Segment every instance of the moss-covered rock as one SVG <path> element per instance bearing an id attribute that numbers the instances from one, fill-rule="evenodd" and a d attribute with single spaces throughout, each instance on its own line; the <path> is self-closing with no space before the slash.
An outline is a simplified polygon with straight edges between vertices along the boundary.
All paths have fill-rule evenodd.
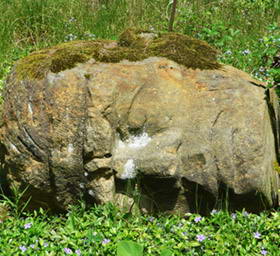
<path id="1" fill-rule="evenodd" d="M 124 32 L 123 31 L 119 37 L 118 44 L 119 46 L 135 48 L 144 47 L 146 47 L 149 43 L 152 40 L 159 37 L 159 35 L 158 33 L 154 33 L 150 31 L 134 28 L 128 28 L 130 29 L 126 29 Z"/>
<path id="2" fill-rule="evenodd" d="M 192 38 L 188 36 L 175 33 L 166 33 L 157 39 L 153 40 L 148 47 L 150 55 L 165 57 L 185 66 L 189 68 L 197 69 L 217 69 L 221 66 L 216 60 L 217 50 L 208 45 L 206 42 Z"/>
<path id="3" fill-rule="evenodd" d="M 219 69 L 221 66 L 216 59 L 218 52 L 205 42 L 177 33 L 167 33 L 161 34 L 139 29 L 128 29 L 120 35 L 118 42 L 107 40 L 79 41 L 74 41 L 60 44 L 53 47 L 35 52 L 17 62 L 15 69 L 17 79 L 42 79 L 49 71 L 57 73 L 63 70 L 72 68 L 78 63 L 83 63 L 92 58 L 100 62 L 118 62 L 125 59 L 131 61 L 138 61 L 153 56 L 158 56 L 170 59 L 189 68 L 197 69 Z"/>
<path id="4" fill-rule="evenodd" d="M 110 202 L 118 203 L 120 207 L 127 207 L 127 202 L 132 204 L 131 194 L 125 193 L 134 177 L 140 197 L 135 203 L 144 212 L 170 212 L 183 215 L 187 212 L 196 212 L 198 201 L 200 214 L 206 214 L 228 193 L 228 209 L 259 212 L 264 209 L 278 205 L 280 179 L 272 164 L 277 162 L 278 142 L 274 128 L 279 120 L 277 98 L 271 89 L 268 97 L 264 97 L 264 84 L 253 79 L 247 74 L 232 67 L 224 65 L 222 69 L 212 70 L 188 69 L 169 59 L 158 57 L 152 57 L 141 61 L 133 62 L 109 63 L 90 61 L 56 74 L 51 72 L 41 80 L 14 80 L 15 72 L 7 82 L 4 93 L 3 122 L 0 131 L 0 158 L 3 169 L 1 177 L 6 177 L 8 185 L 19 190 L 28 186 L 23 202 L 30 198 L 29 210 L 41 208 L 58 212 L 67 210 L 70 204 L 76 203 L 83 197 L 88 205 Z M 40 51 L 41 56 L 49 57 L 51 61 L 45 62 L 42 69 L 57 71 L 93 54 L 103 60 L 114 57 L 113 61 L 128 57 L 138 59 L 133 48 L 125 47 L 120 52 L 116 42 L 103 43 L 93 42 L 73 42 L 60 47 Z M 66 59 L 59 59 L 74 45 L 74 49 Z M 147 46 L 157 48 L 158 37 Z"/>
<path id="5" fill-rule="evenodd" d="M 107 44 L 111 42 L 107 40 L 103 40 L 101 41 L 97 40 L 95 41 L 74 41 L 60 44 L 56 46 L 38 51 L 37 51 L 22 59 L 17 62 L 15 68 L 17 79 L 42 79 L 49 71 L 57 73 L 66 69 L 73 68 L 77 63 L 81 63 L 85 62 L 91 58 L 95 58 L 106 43 Z"/>

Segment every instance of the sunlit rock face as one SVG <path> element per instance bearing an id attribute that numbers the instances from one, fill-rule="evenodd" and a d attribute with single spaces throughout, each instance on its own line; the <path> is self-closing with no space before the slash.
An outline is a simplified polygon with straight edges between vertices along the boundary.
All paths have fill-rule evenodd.
<path id="1" fill-rule="evenodd" d="M 205 212 L 212 210 L 223 196 L 227 195 L 228 204 L 233 209 L 245 208 L 249 211 L 257 211 L 277 205 L 279 184 L 279 177 L 273 166 L 277 160 L 278 144 L 277 127 L 271 99 L 275 96 L 272 92 L 266 94 L 262 84 L 254 80 L 247 74 L 229 66 L 216 70 L 189 69 L 166 58 L 152 57 L 136 62 L 122 61 L 118 63 L 99 63 L 92 60 L 70 69 L 55 73 L 48 72 L 43 79 L 31 80 L 18 80 L 13 72 L 6 85 L 1 133 L 3 170 L 10 185 L 21 187 L 29 186 L 27 197 L 32 195 L 31 206 L 48 208 L 56 210 L 66 210 L 69 205 L 84 197 L 88 204 L 111 202 L 122 204 L 125 198 L 130 205 L 133 193 L 127 189 L 137 189 L 138 196 L 136 202 L 139 208 L 146 212 L 155 211 L 181 213 L 196 211 Z"/>

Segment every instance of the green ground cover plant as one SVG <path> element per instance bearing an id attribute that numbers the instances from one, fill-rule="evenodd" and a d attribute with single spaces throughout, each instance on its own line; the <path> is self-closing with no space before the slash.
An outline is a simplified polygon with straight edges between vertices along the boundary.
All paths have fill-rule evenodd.
<path id="1" fill-rule="evenodd" d="M 132 215 L 121 211 L 111 204 L 86 209 L 82 203 L 80 206 L 71 206 L 69 212 L 65 215 L 49 216 L 42 210 L 24 214 L 21 218 L 14 217 L 12 211 L 10 216 L 0 223 L 0 250 L 5 256 L 14 255 L 107 255 L 127 256 L 126 252 L 134 252 L 130 255 L 209 255 L 278 255 L 280 243 L 280 212 L 265 212 L 258 215 L 245 212 L 230 213 L 225 211 L 212 210 L 211 216 L 205 217 L 195 214 L 187 214 L 181 217 L 175 215 L 169 216 L 160 215 L 156 216 L 142 215 Z"/>
<path id="2" fill-rule="evenodd" d="M 63 215 L 50 215 L 42 209 L 28 214 L 18 203 L 20 193 L 14 192 L 18 194 L 13 198 L 3 197 L 0 201 L 0 255 L 6 256 L 29 255 L 115 255 L 119 256 L 134 255 L 157 255 L 161 256 L 182 255 L 279 255 L 280 239 L 280 211 L 264 212 L 258 215 L 245 212 L 231 213 L 225 210 L 215 210 L 207 217 L 196 214 L 187 214 L 183 217 L 158 215 L 152 216 L 123 212 L 112 205 L 97 206 L 87 209 L 82 202 L 80 206 L 70 206 L 68 213 Z M 167 32 L 172 1 L 168 0 L 0 0 L 0 88 L 4 87 L 4 82 L 15 61 L 35 51 L 61 43 L 77 40 L 116 39 L 126 27 L 137 27 L 145 30 Z M 272 67 L 273 59 L 280 51 L 280 0 L 177 0 L 177 10 L 172 30 L 205 41 L 219 50 L 219 61 L 236 67 L 250 73 L 255 77 L 268 83 L 268 86 L 277 86 L 280 81 L 280 72 L 278 67 Z"/>

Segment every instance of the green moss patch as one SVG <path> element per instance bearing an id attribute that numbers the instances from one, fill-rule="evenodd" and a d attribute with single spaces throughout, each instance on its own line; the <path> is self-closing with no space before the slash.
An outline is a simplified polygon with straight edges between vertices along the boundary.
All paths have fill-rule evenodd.
<path id="1" fill-rule="evenodd" d="M 140 29 L 130 28 L 121 33 L 120 37 L 119 35 L 118 45 L 120 46 L 134 48 L 139 48 L 146 47 L 152 39 L 160 37 L 159 36 L 159 35 L 150 31 Z"/>
<path id="2" fill-rule="evenodd" d="M 160 34 L 138 29 L 128 29 L 120 35 L 118 42 L 107 40 L 79 41 L 74 41 L 60 44 L 53 47 L 35 52 L 17 62 L 15 67 L 17 79 L 41 79 L 50 71 L 55 73 L 72 68 L 78 63 L 83 63 L 92 58 L 100 62 L 119 62 L 125 59 L 131 61 L 138 61 L 153 56 L 158 56 L 167 58 L 185 66 L 188 68 L 199 69 L 218 69 L 222 66 L 217 61 L 216 57 L 218 53 L 217 50 L 208 45 L 206 42 L 192 38 L 188 36 L 177 33 L 168 33 Z"/>
<path id="3" fill-rule="evenodd" d="M 221 65 L 217 63 L 216 58 L 218 51 L 203 41 L 199 40 L 183 35 L 176 33 L 167 33 L 156 39 L 152 41 L 149 46 L 149 54 L 157 56 L 165 57 L 185 66 L 189 68 L 197 69 L 218 69 Z"/>
<path id="4" fill-rule="evenodd" d="M 56 73 L 68 69 L 75 67 L 76 64 L 85 62 L 91 58 L 96 57 L 102 48 L 104 44 L 110 41 L 103 40 L 101 41 L 97 40 L 95 41 L 74 41 L 60 44 L 51 48 L 41 50 L 33 53 L 17 62 L 15 67 L 16 75 L 18 79 L 41 79 L 50 71 Z"/>

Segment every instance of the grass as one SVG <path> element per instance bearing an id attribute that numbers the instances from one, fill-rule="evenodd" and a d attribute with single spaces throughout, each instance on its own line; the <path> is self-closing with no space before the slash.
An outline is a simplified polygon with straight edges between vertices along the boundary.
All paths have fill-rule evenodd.
<path id="1" fill-rule="evenodd" d="M 196 214 L 190 214 L 183 217 L 173 216 L 147 216 L 122 212 L 110 204 L 86 209 L 84 205 L 71 206 L 68 215 L 49 215 L 41 209 L 32 213 L 23 212 L 15 202 L 7 198 L 0 201 L 0 251 L 3 256 L 16 255 L 116 255 L 121 241 L 127 240 L 136 242 L 144 248 L 144 255 L 278 255 L 280 244 L 280 211 L 266 212 L 257 215 L 244 212 L 230 213 L 226 211 L 212 212 L 211 216 L 203 217 Z M 116 39 L 125 28 L 133 26 L 156 31 L 167 31 L 171 5 L 169 0 L 21 0 L 0 0 L 0 88 L 4 87 L 4 82 L 14 62 L 33 51 L 67 41 L 79 39 L 93 39 L 97 38 Z M 280 0 L 179 0 L 173 30 L 206 41 L 217 48 L 220 52 L 219 58 L 221 62 L 232 65 L 249 73 L 261 80 L 267 81 L 269 86 L 280 84 L 280 68 L 272 68 L 273 57 L 280 51 Z M 162 248 L 166 248 L 165 254 L 159 254 Z"/>
<path id="2" fill-rule="evenodd" d="M 163 216 L 131 215 L 121 211 L 111 204 L 91 208 L 86 210 L 83 204 L 79 206 L 72 206 L 70 210 L 66 215 L 54 216 L 49 216 L 42 211 L 30 213 L 21 218 L 10 216 L 0 223 L 1 232 L 0 247 L 1 252 L 5 252 L 4 256 L 15 255 L 65 255 L 69 254 L 76 255 L 116 255 L 118 243 L 125 240 L 136 242 L 144 248 L 144 255 L 159 255 L 161 249 L 169 249 L 173 255 L 264 255 L 278 255 L 280 243 L 280 212 L 264 213 L 257 215 L 245 212 L 229 213 L 225 211 L 213 211 L 209 217 L 202 217 L 196 214 L 187 214 L 183 217 L 174 216 Z"/>
<path id="3" fill-rule="evenodd" d="M 14 61 L 26 55 L 32 51 L 70 40 L 102 38 L 109 39 L 116 39 L 125 28 L 133 26 L 160 31 L 167 31 L 169 14 L 171 5 L 169 0 L 83 0 L 1 0 L 0 5 L 1 14 L 0 23 L 5 25 L 0 28 L 0 85 L 1 87 Z M 273 59 L 280 47 L 280 0 L 179 0 L 174 25 L 174 31 L 183 33 L 206 41 L 211 45 L 215 46 L 221 51 L 220 61 L 251 73 L 258 78 L 272 83 L 279 80 L 279 71 L 270 68 Z M 102 4 L 93 4 L 98 2 Z"/>

